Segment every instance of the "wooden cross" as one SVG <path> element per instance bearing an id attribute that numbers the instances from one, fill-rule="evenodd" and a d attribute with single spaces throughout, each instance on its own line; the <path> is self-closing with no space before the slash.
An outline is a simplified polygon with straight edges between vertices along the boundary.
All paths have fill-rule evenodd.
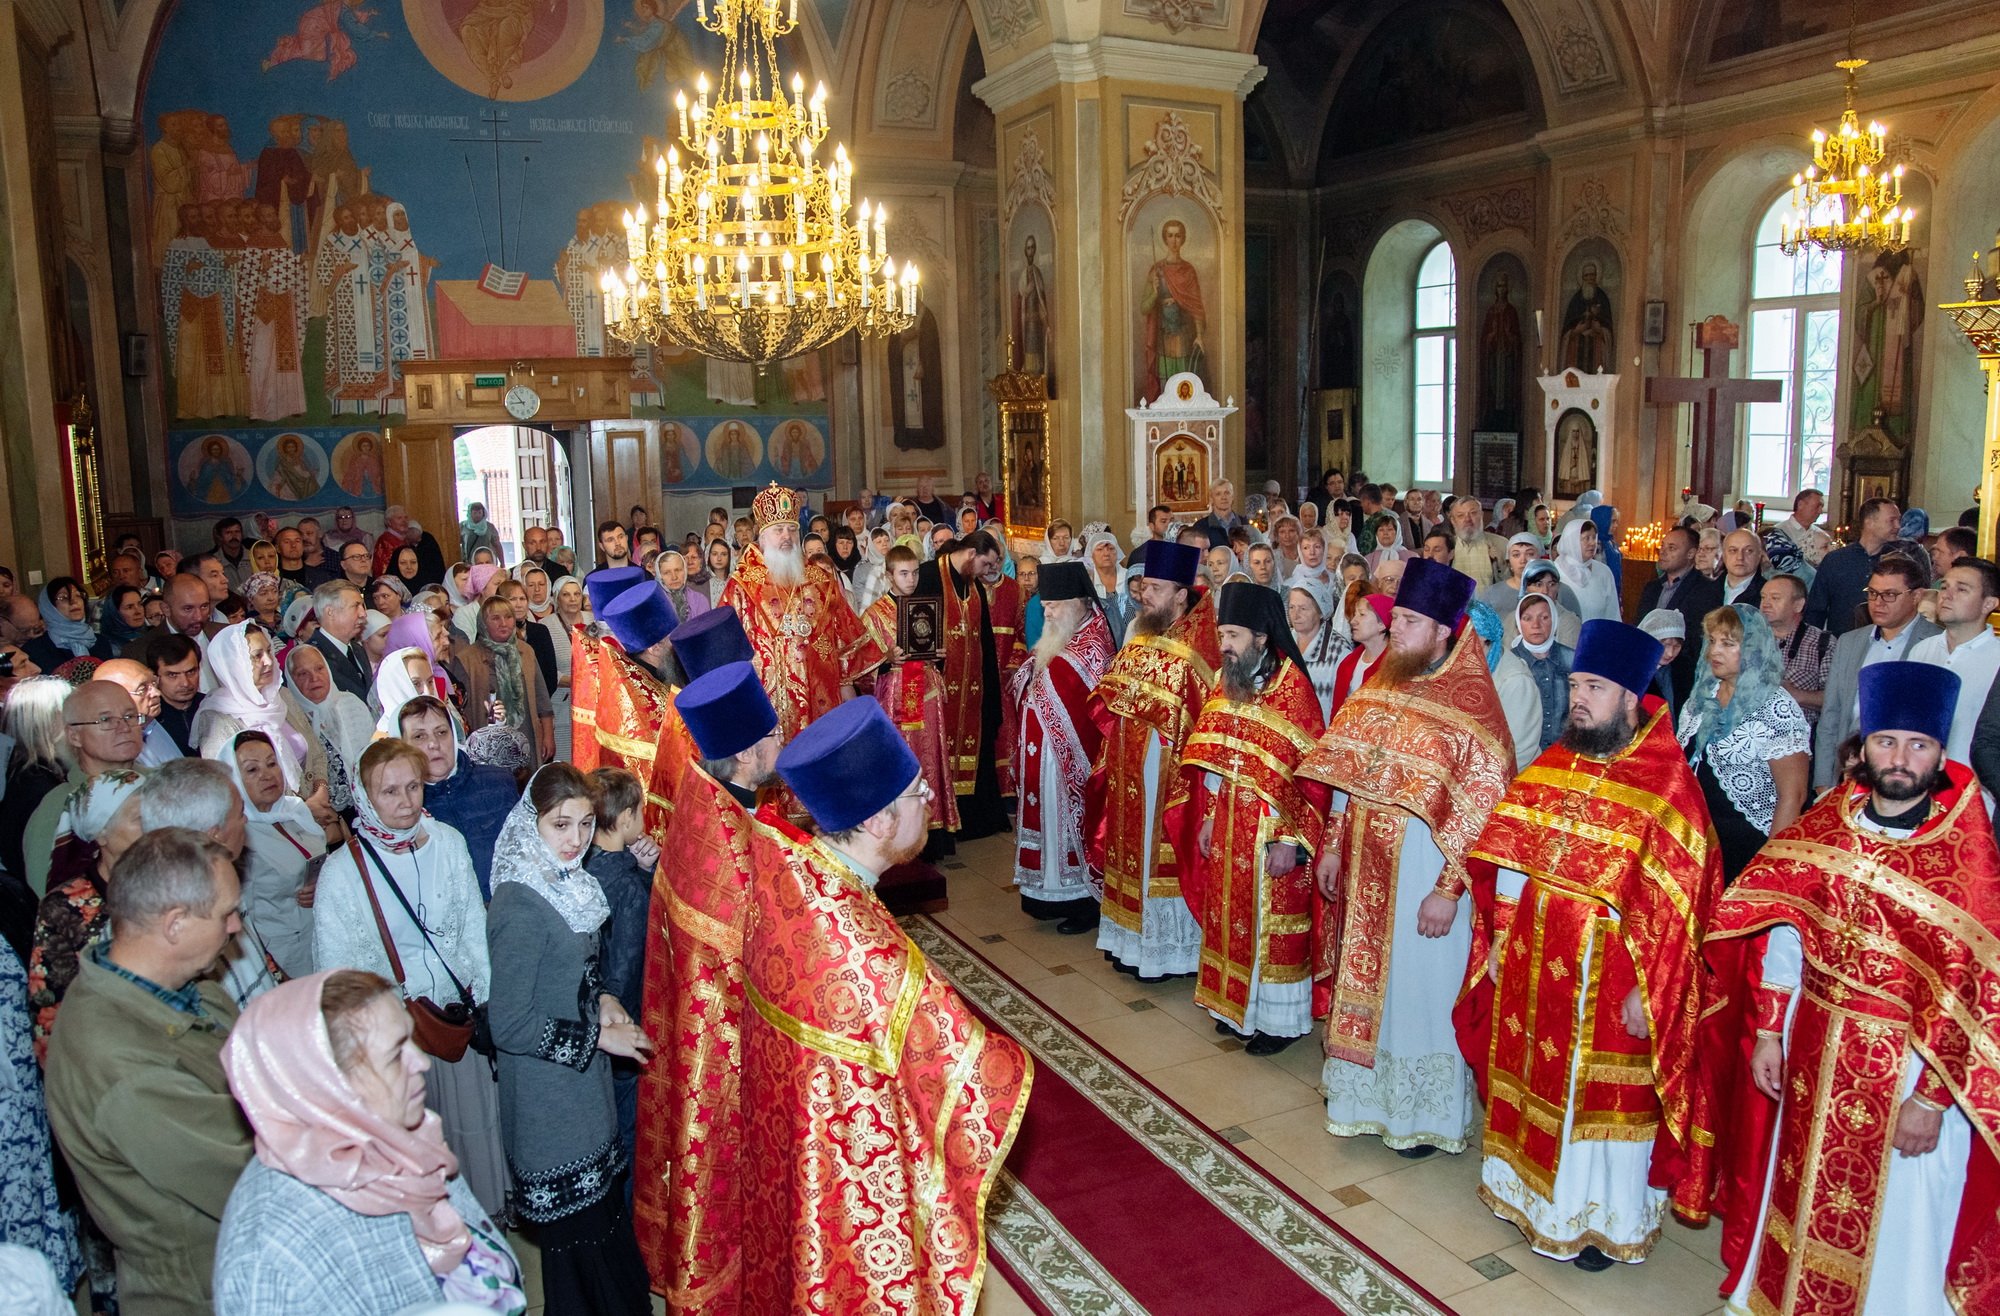
<path id="1" fill-rule="evenodd" d="M 1645 382 L 1645 400 L 1656 405 L 1694 404 L 1689 484 L 1700 501 L 1720 508 L 1734 479 L 1736 408 L 1745 403 L 1779 401 L 1783 395 L 1783 381 L 1730 378 L 1729 356 L 1740 346 L 1741 328 L 1720 315 L 1714 315 L 1694 327 L 1695 347 L 1705 355 L 1702 377 L 1649 377 Z"/>

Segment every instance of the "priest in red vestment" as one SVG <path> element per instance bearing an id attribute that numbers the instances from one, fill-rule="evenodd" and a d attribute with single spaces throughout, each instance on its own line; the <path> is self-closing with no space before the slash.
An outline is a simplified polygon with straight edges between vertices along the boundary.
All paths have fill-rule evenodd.
<path id="1" fill-rule="evenodd" d="M 1718 1184 L 1714 1208 L 1728 1223 L 1721 1242 L 1730 1310 L 1796 1316 L 1942 1316 L 2000 1312 L 2000 879 L 2000 857 L 1976 777 L 1944 756 L 1960 683 L 1958 674 L 1912 662 L 1884 662 L 1862 669 L 1859 690 L 1862 762 L 1797 822 L 1773 836 L 1718 903 L 1705 949 L 1717 994 L 1703 1010 L 1711 1024 Z"/>
<path id="2" fill-rule="evenodd" d="M 1658 1240 L 1671 1195 L 1688 1214 L 1702 1219 L 1702 1193 L 1692 1177 L 1689 1149 L 1709 1131 L 1695 1126 L 1696 1029 L 1701 987 L 1700 943 L 1724 878 L 1702 793 L 1676 741 L 1671 709 L 1648 691 L 1662 651 L 1660 641 L 1622 621 L 1586 621 L 1576 645 L 1564 734 L 1513 781 L 1470 852 L 1476 904 L 1468 987 L 1456 1013 L 1462 1047 L 1488 1103 L 1480 1195 L 1496 1215 L 1519 1227 L 1535 1251 L 1593 1272 L 1646 1258 Z"/>
<path id="3" fill-rule="evenodd" d="M 618 594 L 646 580 L 645 572 L 637 567 L 603 569 L 589 574 L 583 582 L 593 621 L 572 631 L 572 762 L 582 771 L 588 772 L 608 763 L 601 758 L 596 732 L 596 721 L 604 643 L 609 634 L 601 621 L 603 611 Z M 610 761 L 608 765 L 622 765 L 621 759 Z"/>
<path id="4" fill-rule="evenodd" d="M 879 875 L 921 851 L 929 813 L 921 768 L 878 703 L 856 699 L 817 720 L 779 753 L 778 773 L 813 817 L 816 836 L 777 820 L 759 829 L 744 946 L 742 1210 L 743 1312 L 895 1313 L 970 1316 L 977 1304 L 986 1264 L 983 1213 L 987 1194 L 1025 1114 L 1033 1066 L 1020 1044 L 986 1028 L 908 938 L 872 892 Z"/>
<path id="5" fill-rule="evenodd" d="M 1009 821 L 1002 803 L 997 764 L 1004 699 L 998 639 L 994 633 L 984 578 L 996 569 L 1003 553 L 997 540 L 987 531 L 979 530 L 943 546 L 936 557 L 920 566 L 918 595 L 941 598 L 944 616 L 945 719 L 951 770 L 960 818 L 957 840 L 968 841 L 1008 830 Z"/>
<path id="6" fill-rule="evenodd" d="M 1275 1054 L 1311 1031 L 1316 904 L 1309 858 L 1319 845 L 1329 794 L 1321 783 L 1295 776 L 1295 768 L 1324 731 L 1316 692 L 1291 633 L 1280 594 L 1266 587 L 1241 581 L 1221 588 L 1216 610 L 1221 662 L 1212 694 L 1192 728 L 1167 812 L 1167 826 L 1183 856 L 1182 893 L 1202 932 L 1195 1000 L 1228 1029 L 1249 1039 L 1245 1050 L 1258 1055 Z"/>
<path id="7" fill-rule="evenodd" d="M 633 1224 L 654 1287 L 674 1313 L 734 1313 L 743 1310 L 740 1207 L 742 947 L 752 875 L 751 832 L 757 789 L 774 774 L 779 745 L 776 714 L 749 662 L 728 663 L 692 680 L 675 702 L 698 758 L 681 773 L 669 839 L 670 857 L 654 874 L 640 1023 L 659 1048 L 655 1063 L 639 1073 Z"/>
<path id="8" fill-rule="evenodd" d="M 1373 678 L 1347 698 L 1299 773 L 1330 785 L 1336 793 L 1318 860 L 1318 881 L 1335 914 L 1323 924 L 1329 1012 L 1321 1086 L 1326 1095 L 1329 1129 L 1338 1136 L 1373 1135 L 1408 1158 L 1465 1150 L 1480 1122 L 1477 1095 L 1451 1016 L 1471 953 L 1471 902 L 1466 901 L 1469 851 L 1515 773 L 1512 740 L 1478 633 L 1464 623 L 1474 588 L 1470 578 L 1441 563 L 1414 558 L 1408 562 L 1392 609 L 1390 647 Z"/>
<path id="9" fill-rule="evenodd" d="M 1132 638 L 1120 649 L 1094 691 L 1089 707 L 1103 740 L 1085 795 L 1092 863 L 1103 883 L 1098 943 L 1117 968 L 1147 981 L 1196 973 L 1201 943 L 1200 928 L 1181 893 L 1183 859 L 1164 825 L 1165 806 L 1192 728 L 1209 696 L 1221 660 L 1212 593 L 1194 589 L 1201 553 L 1191 545 L 1155 540 L 1147 545 L 1141 567 L 1141 611 L 1135 619 Z"/>
<path id="10" fill-rule="evenodd" d="M 642 812 L 648 834 L 658 844 L 665 845 L 674 794 L 693 749 L 674 707 L 675 688 L 666 675 L 671 633 L 678 623 L 670 598 L 657 582 L 648 578 L 613 597 L 599 614 L 608 634 L 599 646 L 595 732 L 599 766 L 620 766 L 634 773 L 647 788 Z"/>
<path id="11" fill-rule="evenodd" d="M 1101 881 L 1092 872 L 1086 853 L 1085 786 L 1102 738 L 1086 707 L 1091 693 L 1110 661 L 1116 647 L 1085 566 L 1077 562 L 1057 562 L 1042 568 L 1038 593 L 1044 604 L 1044 625 L 1029 664 L 1018 669 L 1007 695 L 1020 733 L 1015 757 L 1021 777 L 1016 832 L 1016 882 L 1024 911 L 1043 920 L 1059 920 L 1058 932 L 1077 936 L 1097 928 Z"/>
<path id="12" fill-rule="evenodd" d="M 855 682 L 886 657 L 856 617 L 836 570 L 822 559 L 806 560 L 801 547 L 799 518 L 803 503 L 798 493 L 773 483 L 755 497 L 751 511 L 756 537 L 725 586 L 720 602 L 734 608 L 756 653 L 755 661 L 787 739 L 855 693 Z"/>

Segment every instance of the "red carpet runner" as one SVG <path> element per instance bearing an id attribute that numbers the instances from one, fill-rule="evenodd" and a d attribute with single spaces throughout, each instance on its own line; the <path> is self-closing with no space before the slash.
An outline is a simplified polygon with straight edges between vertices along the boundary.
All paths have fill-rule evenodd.
<path id="1" fill-rule="evenodd" d="M 1364 1316 L 1436 1316 L 1449 1310 L 1065 1023 L 967 945 L 926 917 L 905 921 L 913 941 L 992 1024 L 1022 1042 L 1034 1055 L 1038 1071 L 1026 1118 L 987 1211 L 989 1257 L 1041 1316 L 1111 1313 L 1123 1316 L 1214 1316 L 1236 1312 L 1273 1316 L 1338 1312 Z"/>

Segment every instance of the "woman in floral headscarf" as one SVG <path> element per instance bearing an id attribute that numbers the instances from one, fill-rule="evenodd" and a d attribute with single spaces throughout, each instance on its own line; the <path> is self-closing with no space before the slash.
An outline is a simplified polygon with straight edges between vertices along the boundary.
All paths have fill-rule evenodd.
<path id="1" fill-rule="evenodd" d="M 512 1316 L 527 1310 L 520 1267 L 501 1231 L 463 1179 L 438 1115 L 426 1105 L 432 1062 L 410 1037 L 411 1023 L 392 983 L 373 973 L 345 969 L 299 978 L 260 997 L 243 1012 L 221 1054 L 224 1071 L 255 1136 L 255 1156 L 230 1194 L 217 1244 L 215 1303 L 216 1316 L 291 1316 L 380 1313 L 450 1302 Z"/>

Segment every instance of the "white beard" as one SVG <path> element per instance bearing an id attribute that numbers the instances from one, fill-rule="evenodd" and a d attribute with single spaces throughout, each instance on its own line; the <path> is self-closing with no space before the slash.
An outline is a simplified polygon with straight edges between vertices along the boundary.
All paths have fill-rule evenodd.
<path id="1" fill-rule="evenodd" d="M 782 588 L 797 588 L 805 583 L 805 561 L 802 547 L 796 547 L 788 551 L 767 549 L 762 552 L 768 576 L 772 584 Z"/>
<path id="2" fill-rule="evenodd" d="M 1082 617 L 1073 615 L 1065 620 L 1045 615 L 1043 631 L 1033 649 L 1034 668 L 1037 673 L 1045 671 L 1051 662 L 1064 651 L 1080 627 Z"/>

